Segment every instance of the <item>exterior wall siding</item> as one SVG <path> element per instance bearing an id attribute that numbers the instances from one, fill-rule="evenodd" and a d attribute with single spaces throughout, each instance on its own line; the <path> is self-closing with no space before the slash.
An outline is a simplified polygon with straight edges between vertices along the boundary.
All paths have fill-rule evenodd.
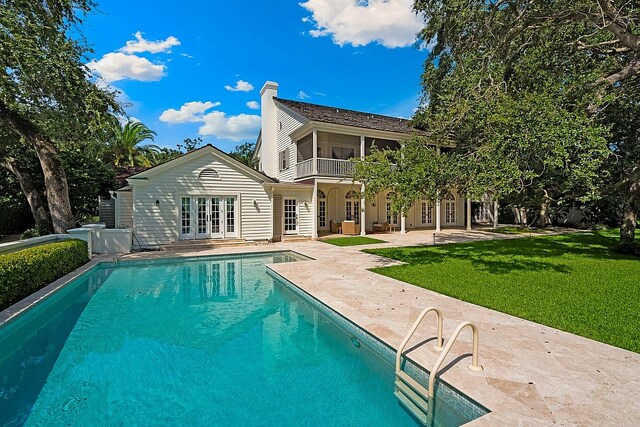
<path id="1" fill-rule="evenodd" d="M 295 177 L 297 158 L 296 144 L 293 143 L 289 135 L 292 132 L 303 124 L 303 123 L 278 107 L 277 108 L 276 118 L 277 122 L 277 152 L 279 153 L 289 147 L 289 166 L 287 169 L 280 171 L 278 166 L 278 172 L 277 179 L 286 182 L 293 182 Z"/>
<path id="2" fill-rule="evenodd" d="M 271 203 L 268 194 L 260 183 L 239 172 L 227 164 L 218 160 L 214 155 L 206 152 L 185 163 L 151 176 L 146 182 L 134 183 L 134 242 L 144 246 L 162 245 L 177 241 L 179 237 L 179 205 L 181 196 L 194 195 L 234 195 L 238 197 L 238 212 L 239 237 L 248 240 L 265 240 L 271 238 Z M 218 173 L 220 178 L 200 178 L 199 173 L 205 168 L 214 168 Z M 156 199 L 159 203 L 156 207 Z"/>
<path id="3" fill-rule="evenodd" d="M 116 205 L 116 218 L 115 228 L 133 228 L 133 191 L 124 191 L 122 192 L 117 192 Z"/>

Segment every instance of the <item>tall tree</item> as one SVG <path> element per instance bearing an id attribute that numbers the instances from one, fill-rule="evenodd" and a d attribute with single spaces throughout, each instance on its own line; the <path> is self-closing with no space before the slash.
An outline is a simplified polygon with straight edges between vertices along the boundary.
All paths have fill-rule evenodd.
<path id="1" fill-rule="evenodd" d="M 156 132 L 150 129 L 141 122 L 128 121 L 126 124 L 114 126 L 112 139 L 110 141 L 108 147 L 108 152 L 116 167 L 131 166 L 151 166 L 155 164 L 155 155 L 161 152 L 159 147 L 151 144 L 147 145 L 140 145 L 141 142 L 154 139 Z"/>
<path id="2" fill-rule="evenodd" d="M 33 161 L 27 160 L 22 145 L 19 141 L 19 137 L 13 134 L 0 132 L 0 138 L 3 142 L 0 146 L 0 166 L 14 175 L 18 182 L 34 217 L 36 227 L 40 234 L 46 234 L 50 232 L 51 228 L 51 218 L 48 211 L 45 198 L 36 182 L 36 177 L 34 177 L 27 162 L 33 164 Z M 29 153 L 35 158 L 33 153 Z"/>
<path id="3" fill-rule="evenodd" d="M 93 131 L 118 107 L 113 94 L 98 88 L 89 80 L 90 76 L 84 64 L 86 48 L 80 41 L 72 39 L 70 34 L 77 34 L 81 15 L 90 11 L 94 4 L 89 0 L 54 0 L 30 2 L 0 0 L 0 103 L 0 126 L 17 135 L 35 151 L 42 169 L 54 232 L 63 232 L 74 225 L 74 218 L 69 199 L 67 178 L 59 153 L 57 144 L 61 141 L 73 141 L 79 134 L 84 135 Z"/>
<path id="4" fill-rule="evenodd" d="M 248 166 L 252 166 L 252 158 L 255 146 L 255 143 L 249 142 L 245 142 L 235 147 L 229 154 L 232 157 L 236 160 Z"/>
<path id="5" fill-rule="evenodd" d="M 593 197 L 601 174 L 596 172 L 609 153 L 601 142 L 606 138 L 611 149 L 611 137 L 606 130 L 616 128 L 616 117 L 606 113 L 607 107 L 626 91 L 637 92 L 640 73 L 640 34 L 638 26 L 640 6 L 639 2 L 615 2 L 608 0 L 446 0 L 442 1 L 416 0 L 413 8 L 425 18 L 425 27 L 420 36 L 430 47 L 423 76 L 424 95 L 428 105 L 414 117 L 416 125 L 430 129 L 433 135 L 442 138 L 453 138 L 462 149 L 471 154 L 486 148 L 485 160 L 490 164 L 492 158 L 510 154 L 510 150 L 493 151 L 497 143 L 512 141 L 521 149 L 529 166 L 518 170 L 530 171 L 540 200 L 541 211 L 553 198 L 548 195 L 549 185 L 554 186 L 558 197 Z M 633 241 L 635 222 L 622 222 L 621 241 Z M 549 151 L 544 156 L 535 143 L 540 137 Z M 638 185 L 628 181 L 625 191 L 632 192 Z M 515 119 L 526 116 L 537 128 Z M 492 116 L 498 119 L 498 136 L 493 128 L 497 121 L 483 119 Z M 490 168 L 487 173 L 501 173 L 500 169 Z M 557 136 L 561 144 L 552 143 Z"/>

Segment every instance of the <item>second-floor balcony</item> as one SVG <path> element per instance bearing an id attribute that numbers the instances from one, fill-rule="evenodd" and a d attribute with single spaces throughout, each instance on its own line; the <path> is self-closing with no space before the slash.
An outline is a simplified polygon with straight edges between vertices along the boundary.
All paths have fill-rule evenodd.
<path id="1" fill-rule="evenodd" d="M 296 164 L 296 178 L 301 178 L 313 176 L 342 177 L 351 177 L 353 170 L 353 164 L 348 160 L 321 158 L 313 158 L 304 160 Z"/>

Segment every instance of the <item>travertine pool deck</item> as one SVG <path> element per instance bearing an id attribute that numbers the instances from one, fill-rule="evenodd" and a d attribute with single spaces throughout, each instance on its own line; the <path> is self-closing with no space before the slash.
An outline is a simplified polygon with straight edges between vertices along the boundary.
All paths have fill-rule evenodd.
<path id="1" fill-rule="evenodd" d="M 631 426 L 640 424 L 640 354 L 621 349 L 458 300 L 421 288 L 370 272 L 368 268 L 390 265 L 393 261 L 360 252 L 363 248 L 434 244 L 433 231 L 413 231 L 403 235 L 396 233 L 373 236 L 389 241 L 385 244 L 349 247 L 339 247 L 316 241 L 281 243 L 263 246 L 192 252 L 137 253 L 125 258 L 208 255 L 280 250 L 293 250 L 314 259 L 309 261 L 270 265 L 271 269 L 334 310 L 396 349 L 421 310 L 430 305 L 442 309 L 444 316 L 444 334 L 446 339 L 460 322 L 470 320 L 478 325 L 480 333 L 480 361 L 484 368 L 482 372 L 471 371 L 466 367 L 470 363 L 471 333 L 464 330 L 445 362 L 441 378 L 490 409 L 491 413 L 472 422 L 473 426 L 576 425 L 600 425 Z M 448 230 L 438 234 L 435 240 L 438 244 L 465 241 L 522 237 L 491 233 Z M 408 356 L 429 370 L 440 354 L 431 348 L 433 343 L 427 343 L 410 352 Z M 408 349 L 435 335 L 435 320 L 428 317 L 409 344 Z"/>
<path id="2" fill-rule="evenodd" d="M 269 265 L 271 269 L 323 303 L 396 349 L 422 309 L 428 306 L 437 306 L 444 314 L 444 335 L 446 339 L 460 322 L 470 320 L 478 325 L 480 333 L 480 363 L 485 367 L 482 372 L 473 372 L 466 367 L 470 363 L 471 333 L 467 330 L 462 333 L 444 364 L 441 378 L 492 411 L 469 424 L 476 426 L 498 426 L 592 425 L 633 426 L 640 425 L 640 354 L 621 349 L 458 300 L 421 288 L 370 272 L 368 268 L 390 265 L 396 262 L 360 252 L 364 248 L 434 244 L 433 231 L 412 231 L 404 235 L 393 233 L 373 236 L 389 241 L 384 244 L 349 247 L 339 247 L 316 241 L 306 241 L 257 246 L 191 251 L 142 252 L 126 255 L 124 259 L 214 255 L 285 250 L 295 251 L 314 259 L 307 261 Z M 432 348 L 433 342 L 417 345 L 435 335 L 435 318 L 427 317 L 407 347 L 413 360 L 429 370 L 440 354 Z M 437 244 L 465 241 L 522 237 L 474 231 L 446 230 L 434 237 Z M 66 282 L 80 269 L 33 295 L 34 300 Z M 2 313 L 11 316 L 33 302 L 31 297 Z M 112 258 L 102 257 L 92 262 Z"/>

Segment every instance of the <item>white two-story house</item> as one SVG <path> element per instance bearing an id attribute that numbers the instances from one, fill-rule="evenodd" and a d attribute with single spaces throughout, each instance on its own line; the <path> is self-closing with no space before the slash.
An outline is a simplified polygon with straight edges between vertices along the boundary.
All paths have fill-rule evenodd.
<path id="1" fill-rule="evenodd" d="M 384 224 L 386 230 L 397 230 L 403 233 L 410 229 L 471 226 L 470 203 L 455 193 L 443 201 L 419 200 L 402 217 L 392 213 L 386 192 L 378 194 L 374 201 L 362 198 L 362 183 L 354 182 L 351 176 L 352 165 L 349 159 L 366 155 L 372 147 L 399 147 L 401 142 L 416 133 L 404 119 L 336 108 L 278 98 L 278 83 L 266 82 L 261 91 L 261 128 L 253 157 L 254 168 L 241 164 L 213 146 L 208 145 L 165 163 L 129 177 L 127 186 L 115 191 L 115 227 L 133 229 L 134 247 L 151 247 L 165 245 L 183 240 L 208 239 L 232 239 L 278 241 L 291 236 L 302 236 L 310 238 L 336 231 L 343 221 L 355 221 L 360 234 L 365 235 Z"/>
<path id="2" fill-rule="evenodd" d="M 440 201 L 419 200 L 401 217 L 392 213 L 387 192 L 378 194 L 375 200 L 361 199 L 362 185 L 351 178 L 352 165 L 349 159 L 369 154 L 372 146 L 398 148 L 401 142 L 420 132 L 409 126 L 409 120 L 278 98 L 278 83 L 266 82 L 261 91 L 262 127 L 254 154 L 255 168 L 278 181 L 274 188 L 274 206 L 275 238 L 292 234 L 302 234 L 312 237 L 331 232 L 331 223 L 338 224 L 345 220 L 352 220 L 360 225 L 360 234 L 364 235 L 374 230 L 374 224 L 387 224 L 404 233 L 407 229 L 453 227 L 470 226 L 469 203 L 454 192 L 448 199 Z"/>

